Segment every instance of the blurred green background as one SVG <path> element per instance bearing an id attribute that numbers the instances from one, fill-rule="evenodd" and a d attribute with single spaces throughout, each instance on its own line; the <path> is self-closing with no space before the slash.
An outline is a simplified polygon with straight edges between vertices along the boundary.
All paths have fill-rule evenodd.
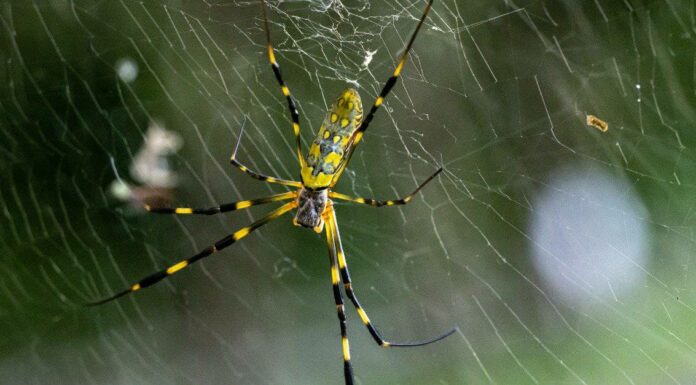
<path id="1" fill-rule="evenodd" d="M 460 332 L 441 342 L 421 348 L 385 350 L 375 346 L 351 306 L 347 307 L 357 384 L 692 384 L 696 375 L 696 284 L 693 271 L 695 194 L 696 6 L 693 1 L 509 1 L 436 1 L 398 85 L 376 117 L 337 189 L 351 195 L 385 198 L 406 194 L 442 164 L 446 171 L 408 206 L 377 209 L 340 204 L 337 210 L 354 285 L 365 309 L 388 340 L 421 341 L 458 324 Z M 262 172 L 293 180 L 298 176 L 288 112 L 266 60 L 259 4 L 253 1 L 8 1 L 0 2 L 0 205 L 0 383 L 13 384 L 342 384 L 341 352 L 324 239 L 283 217 L 223 252 L 154 287 L 100 307 L 85 308 L 80 305 L 113 294 L 146 275 L 203 248 L 272 209 L 266 206 L 216 217 L 148 216 L 138 209 L 142 201 L 201 207 L 285 190 L 244 177 L 227 162 L 244 126 L 238 158 Z M 304 144 L 309 144 L 329 105 L 345 87 L 356 87 L 369 106 L 390 73 L 424 6 L 422 1 L 272 2 L 269 15 L 279 63 L 300 108 Z M 147 129 L 154 124 L 169 130 L 169 146 L 156 142 Z M 604 133 L 586 124 L 587 115 L 595 115 L 610 125 Z"/>

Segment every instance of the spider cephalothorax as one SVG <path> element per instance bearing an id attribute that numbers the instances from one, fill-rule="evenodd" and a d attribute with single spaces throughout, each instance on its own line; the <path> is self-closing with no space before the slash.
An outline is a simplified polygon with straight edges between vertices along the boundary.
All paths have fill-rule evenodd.
<path id="1" fill-rule="evenodd" d="M 314 229 L 318 234 L 322 231 L 324 224 L 322 217 L 327 205 L 328 197 L 328 193 L 327 189 L 319 190 L 312 190 L 303 188 L 298 192 L 297 203 L 297 212 L 294 219 L 294 224 L 305 227 Z"/>

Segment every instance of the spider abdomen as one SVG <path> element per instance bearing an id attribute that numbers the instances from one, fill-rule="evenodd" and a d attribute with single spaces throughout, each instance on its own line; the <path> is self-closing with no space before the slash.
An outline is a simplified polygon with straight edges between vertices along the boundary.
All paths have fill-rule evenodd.
<path id="1" fill-rule="evenodd" d="M 331 107 L 324 119 L 317 135 L 311 145 L 306 160 L 306 164 L 302 171 L 303 184 L 311 189 L 320 189 L 328 187 L 339 178 L 345 165 L 345 157 L 347 153 L 347 148 L 351 137 L 362 121 L 363 113 L 361 99 L 356 90 L 352 89 L 344 90 L 337 100 Z"/>

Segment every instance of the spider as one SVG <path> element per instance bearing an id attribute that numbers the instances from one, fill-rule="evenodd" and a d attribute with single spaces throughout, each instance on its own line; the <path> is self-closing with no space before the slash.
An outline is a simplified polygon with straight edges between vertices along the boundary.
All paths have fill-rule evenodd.
<path id="1" fill-rule="evenodd" d="M 343 91 L 326 115 L 307 156 L 303 155 L 300 136 L 299 114 L 289 89 L 284 81 L 274 53 L 268 22 L 265 0 L 260 0 L 266 37 L 268 58 L 274 74 L 287 101 L 290 112 L 300 170 L 300 181 L 285 180 L 260 174 L 246 167 L 236 159 L 239 140 L 231 157 L 231 163 L 249 176 L 261 181 L 293 187 L 297 190 L 251 200 L 243 200 L 208 208 L 160 208 L 145 206 L 146 210 L 152 213 L 213 215 L 278 201 L 289 201 L 260 219 L 219 240 L 196 254 L 142 279 L 121 292 L 87 305 L 100 305 L 153 285 L 199 261 L 224 249 L 245 237 L 253 231 L 292 210 L 297 209 L 293 222 L 297 226 L 309 228 L 320 234 L 325 229 L 329 255 L 332 286 L 340 326 L 345 384 L 350 385 L 354 383 L 343 298 L 340 286 L 341 281 L 345 292 L 374 340 L 380 347 L 409 347 L 426 345 L 443 339 L 455 332 L 456 327 L 444 334 L 429 340 L 413 343 L 395 343 L 385 340 L 363 310 L 353 289 L 332 201 L 334 199 L 369 205 L 374 207 L 404 205 L 410 202 L 414 195 L 441 172 L 441 167 L 424 181 L 410 194 L 396 200 L 380 200 L 349 196 L 332 190 L 340 177 L 373 117 L 395 84 L 401 73 L 412 45 L 432 6 L 433 0 L 429 0 L 419 21 L 405 48 L 393 73 L 384 86 L 364 120 L 361 98 L 353 88 Z"/>

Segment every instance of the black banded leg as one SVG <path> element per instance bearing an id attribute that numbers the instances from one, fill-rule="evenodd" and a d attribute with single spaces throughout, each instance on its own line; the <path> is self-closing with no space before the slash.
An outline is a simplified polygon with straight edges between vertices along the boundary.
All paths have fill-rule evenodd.
<path id="1" fill-rule="evenodd" d="M 348 152 L 343 161 L 338 167 L 338 175 L 346 167 L 357 145 L 361 140 L 365 132 L 373 118 L 375 113 L 383 103 L 385 99 L 396 83 L 402 71 L 407 59 L 408 55 L 417 36 L 432 6 L 434 0 L 428 0 L 427 4 L 416 28 L 409 40 L 392 75 L 385 84 L 379 95 L 376 99 L 367 115 L 366 115 L 358 128 L 351 137 L 347 145 Z"/>
<path id="2" fill-rule="evenodd" d="M 384 100 L 390 92 L 393 87 L 396 83 L 402 71 L 410 51 L 418 33 L 422 26 L 432 6 L 434 0 L 429 0 L 425 8 L 421 18 L 407 44 L 391 77 L 387 81 L 374 103 L 369 112 L 362 122 L 360 126 L 353 135 L 351 141 L 356 145 L 360 140 L 363 133 L 367 128 L 378 108 L 383 104 Z"/>
<path id="3" fill-rule="evenodd" d="M 294 187 L 301 188 L 302 184 L 299 182 L 287 180 L 282 179 L 264 175 L 256 172 L 250 169 L 237 160 L 236 157 L 243 133 L 243 126 L 239 136 L 232 155 L 230 159 L 231 164 L 239 169 L 246 174 L 257 180 Z"/>
<path id="4" fill-rule="evenodd" d="M 269 176 L 258 173 L 248 168 L 233 157 L 232 157 L 230 161 L 232 165 L 236 167 L 246 174 L 257 180 L 278 184 L 299 188 L 303 185 L 299 182 L 282 179 Z"/>
<path id="5" fill-rule="evenodd" d="M 399 205 L 404 205 L 410 203 L 414 195 L 418 193 L 423 187 L 437 176 L 444 169 L 440 168 L 423 182 L 410 194 L 402 198 L 394 200 L 377 200 L 369 198 L 353 197 L 337 192 L 329 192 L 329 197 L 342 200 L 356 203 L 365 204 L 376 207 Z"/>
<path id="6" fill-rule="evenodd" d="M 296 206 L 296 202 L 294 201 L 285 204 L 279 208 L 271 212 L 265 216 L 249 225 L 238 230 L 232 234 L 221 239 L 197 254 L 150 275 L 144 278 L 132 285 L 128 288 L 110 297 L 94 302 L 86 304 L 88 306 L 100 305 L 112 301 L 125 295 L 153 285 L 164 279 L 181 271 L 194 263 L 222 250 L 248 235 L 253 231 L 291 210 Z"/>
<path id="7" fill-rule="evenodd" d="M 411 347 L 427 345 L 441 340 L 453 334 L 457 329 L 456 327 L 449 331 L 435 338 L 424 341 L 412 343 L 397 343 L 385 341 L 376 327 L 371 322 L 365 311 L 362 308 L 353 289 L 349 271 L 347 265 L 345 255 L 343 251 L 342 244 L 334 210 L 330 207 L 327 217 L 327 234 L 332 234 L 335 252 L 344 286 L 347 295 L 355 307 L 362 321 L 377 344 L 383 347 Z"/>
<path id="8" fill-rule="evenodd" d="M 294 191 L 278 194 L 263 198 L 251 200 L 242 200 L 207 208 L 193 208 L 181 207 L 173 208 L 169 207 L 165 208 L 156 207 L 152 207 L 148 205 L 144 206 L 147 211 L 152 213 L 185 215 L 189 214 L 208 215 L 213 215 L 238 210 L 245 209 L 257 205 L 296 198 L 298 192 Z"/>
<path id="9" fill-rule="evenodd" d="M 281 71 L 279 65 L 276 60 L 272 44 L 270 32 L 268 24 L 267 14 L 265 0 L 260 0 L 262 4 L 264 22 L 264 26 L 266 34 L 268 57 L 278 84 L 280 85 L 282 94 L 286 97 L 291 117 L 293 127 L 293 131 L 296 141 L 296 150 L 299 163 L 301 168 L 305 168 L 305 160 L 302 154 L 301 145 L 299 114 L 292 96 L 282 77 Z"/>
<path id="10" fill-rule="evenodd" d="M 337 260 L 335 237 L 332 227 L 326 226 L 327 244 L 329 253 L 333 293 L 335 301 L 338 319 L 340 323 L 342 352 L 343 356 L 345 385 L 351 385 L 354 383 L 352 366 L 350 358 L 350 352 L 349 341 L 347 335 L 347 326 L 345 314 L 345 309 L 342 294 L 340 288 L 340 278 Z"/>

